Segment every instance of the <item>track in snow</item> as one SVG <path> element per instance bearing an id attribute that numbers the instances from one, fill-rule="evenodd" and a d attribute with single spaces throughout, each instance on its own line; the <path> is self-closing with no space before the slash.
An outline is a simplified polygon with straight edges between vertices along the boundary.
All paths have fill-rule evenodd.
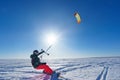
<path id="1" fill-rule="evenodd" d="M 104 67 L 100 74 L 98 76 L 96 80 L 106 80 L 107 74 L 108 72 L 108 68 L 110 67 Z"/>

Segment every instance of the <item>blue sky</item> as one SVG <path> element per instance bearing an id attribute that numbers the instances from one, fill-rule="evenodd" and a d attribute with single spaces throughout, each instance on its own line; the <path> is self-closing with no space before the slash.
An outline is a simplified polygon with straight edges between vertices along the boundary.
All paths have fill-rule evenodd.
<path id="1" fill-rule="evenodd" d="M 118 0 L 0 0 L 0 58 L 29 58 L 29 55 L 33 53 L 31 52 L 36 49 L 40 50 L 41 48 L 46 49 L 50 45 L 46 45 L 44 36 L 52 32 L 58 35 L 61 35 L 58 40 L 56 44 L 54 44 L 48 52 L 52 54 L 49 56 L 45 56 L 45 58 L 64 58 L 85 57 L 97 57 L 116 56 L 120 56 L 120 19 L 120 7 L 119 5 L 120 1 Z M 77 24 L 77 23 L 73 13 L 78 12 L 80 15 L 82 20 L 80 24 Z"/>

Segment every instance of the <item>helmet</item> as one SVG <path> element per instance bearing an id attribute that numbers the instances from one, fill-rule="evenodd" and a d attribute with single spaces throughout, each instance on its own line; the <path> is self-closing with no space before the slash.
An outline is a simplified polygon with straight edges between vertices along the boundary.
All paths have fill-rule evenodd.
<path id="1" fill-rule="evenodd" d="M 33 53 L 34 54 L 38 54 L 40 52 L 38 50 L 34 50 Z"/>

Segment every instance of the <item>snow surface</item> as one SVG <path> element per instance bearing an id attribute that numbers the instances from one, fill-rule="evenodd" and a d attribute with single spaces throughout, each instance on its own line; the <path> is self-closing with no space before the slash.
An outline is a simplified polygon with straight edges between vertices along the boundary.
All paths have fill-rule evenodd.
<path id="1" fill-rule="evenodd" d="M 58 71 L 56 72 L 61 72 L 61 76 L 63 76 L 70 79 L 71 80 L 120 80 L 120 57 L 104 57 L 99 58 L 84 58 L 68 59 L 57 59 L 49 60 L 45 60 L 52 69 Z M 34 69 L 31 65 L 30 60 L 22 60 L 24 59 L 19 60 L 15 59 L 13 60 L 1 59 L 0 62 L 0 80 L 28 80 L 33 77 L 38 76 L 40 74 L 42 74 L 42 70 L 39 71 Z"/>

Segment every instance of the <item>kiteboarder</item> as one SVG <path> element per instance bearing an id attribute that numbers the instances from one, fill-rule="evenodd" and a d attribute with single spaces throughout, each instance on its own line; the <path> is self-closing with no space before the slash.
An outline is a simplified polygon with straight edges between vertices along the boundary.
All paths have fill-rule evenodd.
<path id="1" fill-rule="evenodd" d="M 43 73 L 45 73 L 51 75 L 55 72 L 44 62 L 44 63 L 40 61 L 40 58 L 38 56 L 43 53 L 45 53 L 45 52 L 42 48 L 40 53 L 38 50 L 34 50 L 33 53 L 32 55 L 31 53 L 31 57 L 30 55 L 32 65 L 35 69 L 40 70 L 38 69 L 43 69 Z"/>

